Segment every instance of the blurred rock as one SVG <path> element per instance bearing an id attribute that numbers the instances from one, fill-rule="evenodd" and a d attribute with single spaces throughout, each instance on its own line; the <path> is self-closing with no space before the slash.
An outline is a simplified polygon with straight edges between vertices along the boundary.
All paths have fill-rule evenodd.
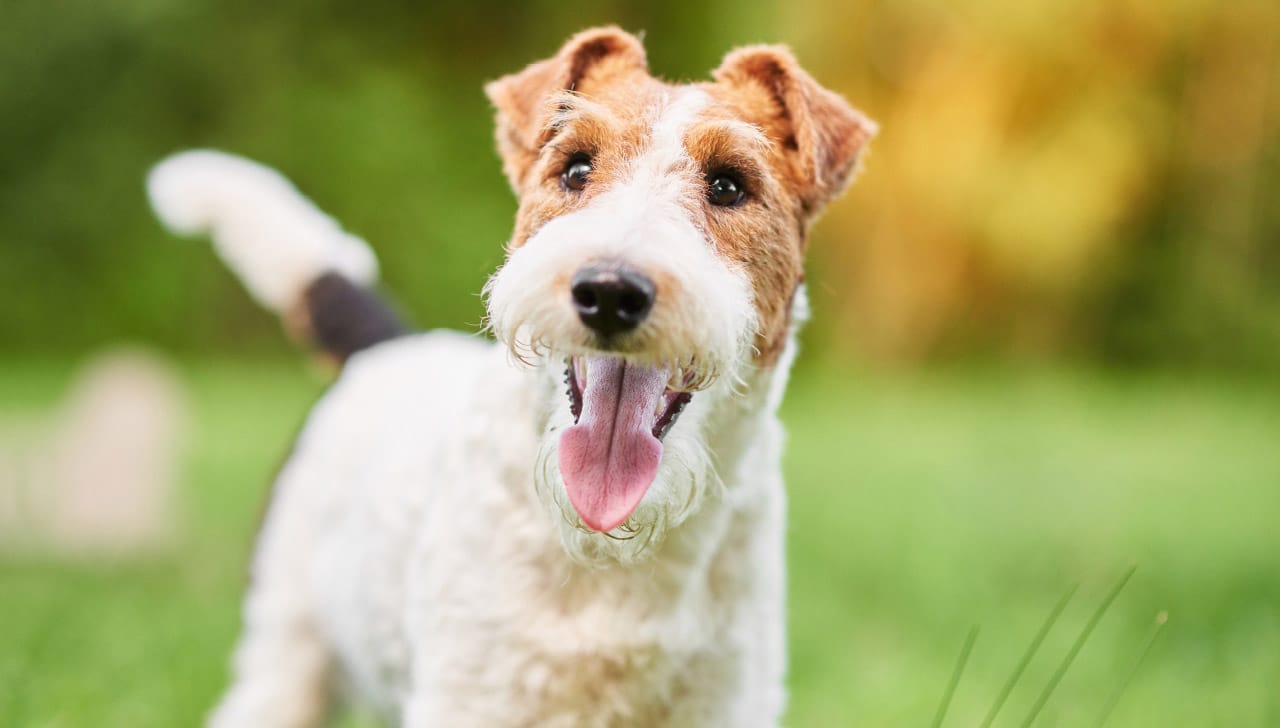
<path id="1" fill-rule="evenodd" d="M 180 463 L 189 424 L 189 406 L 184 387 L 172 366 L 158 356 L 141 350 L 121 348 L 97 355 L 83 365 L 56 411 L 45 418 L 10 419 L 0 430 L 0 544 L 7 548 L 89 556 L 118 555 L 162 550 L 173 538 L 178 522 L 176 499 Z"/>

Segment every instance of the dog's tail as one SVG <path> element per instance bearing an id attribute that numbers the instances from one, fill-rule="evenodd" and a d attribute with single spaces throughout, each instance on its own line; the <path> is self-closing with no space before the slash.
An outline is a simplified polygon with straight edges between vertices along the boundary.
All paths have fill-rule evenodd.
<path id="1" fill-rule="evenodd" d="M 215 151 L 199 150 L 178 153 L 157 164 L 148 175 L 147 188 L 153 209 L 168 228 L 181 235 L 209 235 L 218 254 L 260 304 L 279 315 L 292 336 L 314 346 L 340 363 L 356 352 L 407 332 L 399 317 L 370 287 L 377 280 L 378 266 L 373 252 L 363 240 L 343 231 L 336 221 L 315 207 L 287 179 L 274 170 L 248 160 Z"/>

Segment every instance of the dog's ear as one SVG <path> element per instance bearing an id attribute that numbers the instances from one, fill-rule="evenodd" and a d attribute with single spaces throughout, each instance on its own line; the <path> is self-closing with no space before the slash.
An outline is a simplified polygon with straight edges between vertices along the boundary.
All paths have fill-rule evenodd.
<path id="1" fill-rule="evenodd" d="M 647 72 L 646 54 L 639 39 L 614 26 L 584 30 L 570 38 L 554 57 L 533 64 L 519 72 L 486 84 L 485 91 L 496 110 L 497 144 L 505 172 L 518 195 L 525 173 L 538 155 L 543 130 L 555 109 L 548 107 L 548 100 L 557 92 L 581 90 L 585 86 L 625 73 Z"/>
<path id="2" fill-rule="evenodd" d="M 747 104 L 757 118 L 750 119 L 777 140 L 792 159 L 792 166 L 800 178 L 801 202 L 808 214 L 813 214 L 842 191 L 852 178 L 865 145 L 877 130 L 875 123 L 852 107 L 840 96 L 822 87 L 801 68 L 789 50 L 781 46 L 750 46 L 730 52 L 713 75 L 716 81 L 737 89 L 759 102 Z"/>

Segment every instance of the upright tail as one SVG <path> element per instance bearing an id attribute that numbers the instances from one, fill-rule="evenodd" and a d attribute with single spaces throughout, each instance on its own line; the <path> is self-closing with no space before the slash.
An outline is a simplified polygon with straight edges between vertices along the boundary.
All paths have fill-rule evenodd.
<path id="1" fill-rule="evenodd" d="M 289 334 L 316 347 L 339 362 L 361 350 L 407 332 L 396 313 L 370 287 L 377 279 L 378 265 L 373 252 L 363 240 L 343 231 L 336 221 L 319 210 L 278 172 L 243 158 L 214 151 L 198 150 L 175 154 L 154 166 L 146 184 L 153 209 L 168 228 L 180 235 L 209 235 L 219 256 L 240 279 L 255 300 L 281 317 Z"/>

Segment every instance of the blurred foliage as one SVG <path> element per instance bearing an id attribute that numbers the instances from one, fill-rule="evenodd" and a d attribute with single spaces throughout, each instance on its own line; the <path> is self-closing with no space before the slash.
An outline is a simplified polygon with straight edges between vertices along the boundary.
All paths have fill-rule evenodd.
<path id="1" fill-rule="evenodd" d="M 147 211 L 141 181 L 149 165 L 172 150 L 196 146 L 220 147 L 278 166 L 323 207 L 373 243 L 383 260 L 386 284 L 422 326 L 473 326 L 481 319 L 480 283 L 499 262 L 515 205 L 492 150 L 490 114 L 480 84 L 549 54 L 574 30 L 606 21 L 645 32 L 652 68 L 671 78 L 702 78 L 730 47 L 751 41 L 788 42 L 815 75 L 883 124 L 859 183 L 816 230 L 809 276 L 818 316 L 808 335 L 815 348 L 836 357 L 897 361 L 962 356 L 1072 356 L 1124 362 L 1269 366 L 1280 362 L 1280 9 L 1274 0 L 1160 0 L 992 2 L 794 0 L 788 3 L 597 2 L 586 5 L 550 1 L 442 3 L 277 0 L 269 3 L 174 0 L 0 0 L 0 288 L 6 296 L 0 321 L 0 352 L 60 352 L 127 337 L 195 353 L 281 347 L 274 322 L 254 308 L 204 247 L 174 244 Z"/>

